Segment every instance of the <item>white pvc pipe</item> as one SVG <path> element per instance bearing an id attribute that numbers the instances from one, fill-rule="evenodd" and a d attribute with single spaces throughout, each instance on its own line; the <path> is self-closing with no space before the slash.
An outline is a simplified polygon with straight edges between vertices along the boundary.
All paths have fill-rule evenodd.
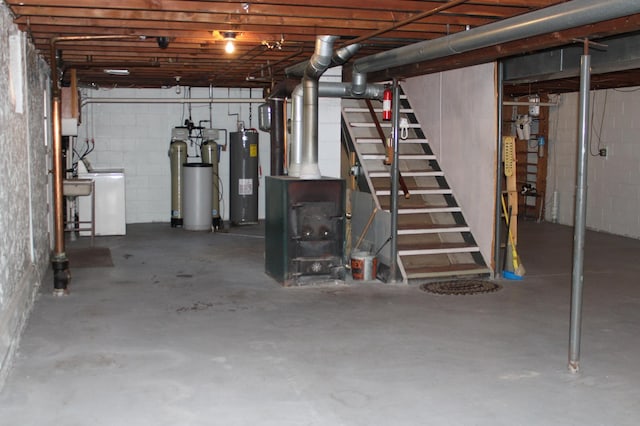
<path id="1" fill-rule="evenodd" d="M 508 106 L 529 106 L 534 105 L 545 106 L 554 107 L 559 105 L 556 103 L 533 102 L 523 102 L 509 101 L 505 101 L 504 100 L 503 105 Z"/>
<path id="2" fill-rule="evenodd" d="M 264 101 L 263 98 L 196 98 L 189 99 L 181 98 L 172 99 L 158 98 L 87 98 L 82 100 L 82 106 L 91 103 L 129 103 L 134 104 L 138 103 L 157 104 L 169 104 L 173 103 L 178 104 L 201 103 L 254 103 Z"/>

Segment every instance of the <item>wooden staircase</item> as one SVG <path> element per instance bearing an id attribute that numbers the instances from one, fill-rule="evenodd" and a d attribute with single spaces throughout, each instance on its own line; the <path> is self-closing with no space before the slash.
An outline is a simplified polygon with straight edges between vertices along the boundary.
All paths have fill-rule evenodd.
<path id="1" fill-rule="evenodd" d="M 401 189 L 398 194 L 398 263 L 404 281 L 432 278 L 477 275 L 486 275 L 490 273 L 453 194 L 405 95 L 401 95 L 400 115 L 408 120 L 407 139 L 399 139 L 399 170 L 409 194 L 408 199 Z M 367 189 L 371 193 L 378 209 L 389 211 L 391 202 L 391 191 L 390 166 L 385 164 L 385 147 L 379 135 L 380 130 L 371 114 L 371 110 L 364 100 L 343 100 L 343 134 L 350 139 L 349 145 L 355 150 L 362 174 L 366 181 Z M 391 136 L 391 124 L 387 122 L 378 122 L 386 136 Z M 381 103 L 373 100 L 375 116 L 381 117 Z"/>

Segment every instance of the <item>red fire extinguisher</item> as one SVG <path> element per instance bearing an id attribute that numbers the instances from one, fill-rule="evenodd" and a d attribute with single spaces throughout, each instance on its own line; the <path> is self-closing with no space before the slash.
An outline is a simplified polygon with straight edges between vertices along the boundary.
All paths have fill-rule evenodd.
<path id="1" fill-rule="evenodd" d="M 383 94 L 383 106 L 382 115 L 383 121 L 390 121 L 392 113 L 391 111 L 392 103 L 392 91 L 390 87 L 385 87 Z"/>

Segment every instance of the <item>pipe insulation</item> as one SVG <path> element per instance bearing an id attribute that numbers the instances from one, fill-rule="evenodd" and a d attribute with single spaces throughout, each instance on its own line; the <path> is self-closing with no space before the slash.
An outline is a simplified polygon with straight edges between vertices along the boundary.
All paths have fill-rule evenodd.
<path id="1" fill-rule="evenodd" d="M 443 37 L 416 43 L 358 59 L 354 62 L 352 80 L 355 94 L 363 90 L 366 83 L 366 74 L 387 69 L 440 58 L 526 38 L 631 15 L 640 12 L 640 0 L 572 0 L 532 12 Z"/>

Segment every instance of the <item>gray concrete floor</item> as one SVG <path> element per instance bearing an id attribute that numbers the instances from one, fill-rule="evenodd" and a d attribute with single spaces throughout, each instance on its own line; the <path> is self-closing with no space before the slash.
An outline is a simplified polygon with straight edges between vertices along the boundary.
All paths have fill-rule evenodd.
<path id="1" fill-rule="evenodd" d="M 261 227 L 239 227 L 226 234 L 191 233 L 161 224 L 129 225 L 127 237 L 97 238 L 97 244 L 110 247 L 115 265 L 111 268 L 75 268 L 69 297 L 53 298 L 49 286 L 42 288 L 21 343 L 17 361 L 0 398 L 0 425 L 539 425 L 637 425 L 640 421 L 640 291 L 640 241 L 590 232 L 587 237 L 582 359 L 582 372 L 574 375 L 567 371 L 572 228 L 525 222 L 520 232 L 521 250 L 528 273 L 524 281 L 501 281 L 505 288 L 497 293 L 472 296 L 434 296 L 412 286 L 392 286 L 379 283 L 283 288 L 264 274 Z"/>

